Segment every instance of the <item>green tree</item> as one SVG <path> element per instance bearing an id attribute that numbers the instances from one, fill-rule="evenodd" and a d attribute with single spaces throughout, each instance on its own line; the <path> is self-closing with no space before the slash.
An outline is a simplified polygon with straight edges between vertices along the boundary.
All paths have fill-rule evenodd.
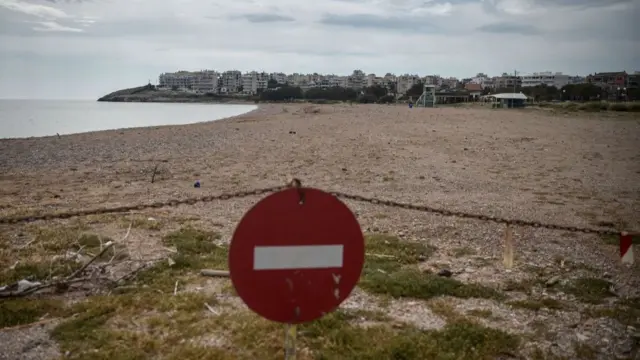
<path id="1" fill-rule="evenodd" d="M 357 100 L 358 94 L 355 90 L 350 88 L 334 87 L 328 88 L 312 88 L 306 91 L 304 95 L 305 98 L 311 100 L 320 100 L 341 101 Z"/>
<path id="2" fill-rule="evenodd" d="M 386 88 L 379 85 L 373 85 L 373 86 L 365 88 L 364 90 L 365 94 L 372 95 L 377 99 L 382 97 L 386 95 L 387 94 L 387 90 Z"/>
<path id="3" fill-rule="evenodd" d="M 267 88 L 271 89 L 273 88 L 277 88 L 279 85 L 277 81 L 273 79 L 269 79 L 267 84 Z"/>
<path id="4" fill-rule="evenodd" d="M 409 96 L 418 97 L 421 95 L 422 95 L 424 88 L 422 83 L 419 82 L 415 84 L 405 93 L 405 96 Z"/>
<path id="5" fill-rule="evenodd" d="M 264 91 L 260 94 L 260 100 L 269 101 L 287 101 L 293 99 L 303 99 L 303 93 L 300 87 L 282 86 L 276 89 L 268 89 Z"/>

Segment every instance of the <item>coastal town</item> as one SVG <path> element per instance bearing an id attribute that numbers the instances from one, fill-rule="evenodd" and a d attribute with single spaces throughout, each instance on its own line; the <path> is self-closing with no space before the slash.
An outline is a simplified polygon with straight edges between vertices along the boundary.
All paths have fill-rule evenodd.
<path id="1" fill-rule="evenodd" d="M 508 89 L 512 91 L 539 86 L 553 87 L 560 89 L 568 85 L 587 84 L 596 85 L 616 97 L 624 96 L 638 90 L 640 79 L 640 71 L 629 72 L 625 71 L 599 72 L 585 76 L 571 75 L 551 71 L 523 74 L 516 71 L 495 76 L 480 73 L 468 78 L 444 77 L 437 75 L 422 76 L 415 74 L 396 75 L 388 73 L 383 76 L 368 74 L 361 70 L 355 70 L 349 75 L 319 74 L 320 73 L 307 74 L 275 72 L 271 73 L 252 71 L 243 73 L 237 69 L 220 72 L 213 70 L 202 70 L 193 72 L 183 71 L 160 74 L 158 81 L 159 88 L 169 88 L 200 93 L 255 95 L 269 89 L 287 85 L 297 87 L 304 91 L 317 88 L 330 88 L 335 87 L 348 88 L 357 90 L 375 86 L 385 88 L 401 97 L 417 84 L 434 86 L 438 91 L 465 90 L 469 92 L 487 92 Z"/>

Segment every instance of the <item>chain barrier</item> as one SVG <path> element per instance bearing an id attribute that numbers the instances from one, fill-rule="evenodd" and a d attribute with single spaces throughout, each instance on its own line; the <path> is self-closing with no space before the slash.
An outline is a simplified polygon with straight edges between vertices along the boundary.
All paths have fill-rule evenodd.
<path id="1" fill-rule="evenodd" d="M 118 213 L 126 213 L 132 211 L 139 211 L 149 209 L 155 209 L 167 207 L 175 207 L 181 205 L 193 205 L 197 203 L 206 203 L 221 200 L 238 199 L 253 196 L 257 196 L 280 191 L 285 189 L 289 186 L 278 186 L 268 188 L 256 189 L 249 191 L 242 191 L 231 193 L 225 193 L 217 195 L 210 195 L 199 197 L 188 198 L 180 200 L 176 200 L 160 201 L 147 204 L 129 205 L 107 208 L 100 208 L 39 215 L 35 215 L 16 217 L 0 218 L 0 224 L 10 224 L 27 223 L 41 220 L 66 219 L 91 215 L 109 214 Z"/>
<path id="2" fill-rule="evenodd" d="M 221 200 L 237 199 L 277 192 L 292 187 L 288 185 L 243 191 L 176 200 L 161 201 L 148 204 L 129 205 L 107 208 L 100 208 L 47 214 L 16 217 L 0 218 L 0 224 L 10 224 L 27 223 L 41 220 L 66 219 L 91 215 L 122 213 L 183 205 L 193 205 L 197 203 L 206 203 Z M 384 206 L 436 214 L 447 217 L 453 217 L 478 220 L 482 221 L 508 225 L 574 232 L 603 235 L 621 235 L 623 232 L 607 229 L 598 229 L 552 224 L 547 224 L 539 222 L 515 219 L 509 219 L 487 215 L 476 214 L 430 207 L 425 205 L 417 205 L 348 194 L 340 192 L 329 192 L 338 198 Z"/>

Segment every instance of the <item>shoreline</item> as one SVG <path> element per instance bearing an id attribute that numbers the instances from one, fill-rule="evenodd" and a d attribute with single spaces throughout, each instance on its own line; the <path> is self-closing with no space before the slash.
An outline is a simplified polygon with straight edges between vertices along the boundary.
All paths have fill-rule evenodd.
<path id="1" fill-rule="evenodd" d="M 78 135 L 108 132 L 116 133 L 120 134 L 125 131 L 139 131 L 144 129 L 161 128 L 165 127 L 188 126 L 193 125 L 227 120 L 259 111 L 260 108 L 258 104 L 235 104 L 227 103 L 223 104 L 211 103 L 198 103 L 196 104 L 211 105 L 233 105 L 252 106 L 256 108 L 240 114 L 228 117 L 225 117 L 213 120 L 207 120 L 193 123 L 183 124 L 173 124 L 155 125 L 108 129 L 87 131 L 64 134 L 22 137 L 0 138 L 0 143 L 21 140 L 31 140 L 49 138 L 59 138 Z M 156 104 L 161 102 L 153 102 Z"/>

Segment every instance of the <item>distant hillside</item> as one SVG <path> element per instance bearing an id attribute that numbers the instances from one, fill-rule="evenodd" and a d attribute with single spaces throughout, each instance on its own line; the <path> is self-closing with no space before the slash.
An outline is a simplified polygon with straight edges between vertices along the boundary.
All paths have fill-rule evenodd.
<path id="1" fill-rule="evenodd" d="M 250 98 L 213 94 L 214 93 L 198 94 L 189 92 L 166 89 L 160 89 L 153 85 L 149 84 L 143 86 L 115 91 L 100 98 L 96 101 L 111 102 L 190 102 L 199 103 L 203 102 L 210 103 L 245 103 L 251 100 Z"/>

